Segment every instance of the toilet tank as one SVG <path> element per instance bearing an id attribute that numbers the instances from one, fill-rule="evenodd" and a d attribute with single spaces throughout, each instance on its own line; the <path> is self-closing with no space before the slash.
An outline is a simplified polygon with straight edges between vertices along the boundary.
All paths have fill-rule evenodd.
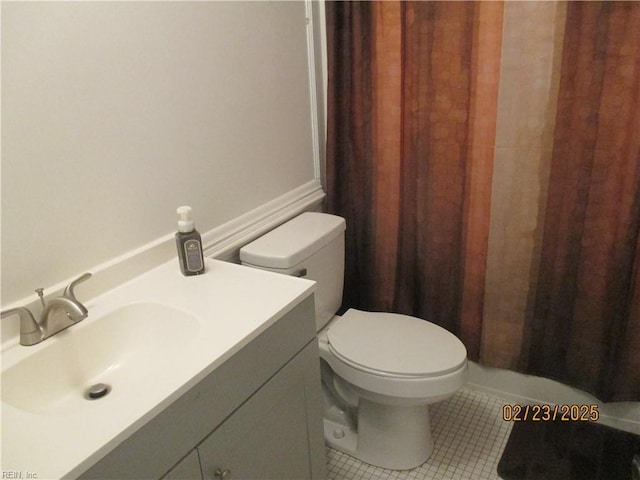
<path id="1" fill-rule="evenodd" d="M 342 299 L 344 275 L 344 244 L 345 220 L 341 217 L 322 213 L 306 212 L 283 224 L 240 249 L 241 264 L 253 267 L 289 275 L 300 276 L 317 282 L 315 294 L 316 326 L 318 331 L 333 317 L 340 307 Z"/>

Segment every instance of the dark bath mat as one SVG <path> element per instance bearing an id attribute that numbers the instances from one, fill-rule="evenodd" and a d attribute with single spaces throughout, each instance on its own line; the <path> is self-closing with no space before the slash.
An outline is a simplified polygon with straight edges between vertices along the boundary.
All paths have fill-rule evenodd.
<path id="1" fill-rule="evenodd" d="M 499 476 L 506 480 L 632 480 L 632 463 L 634 455 L 640 456 L 640 436 L 611 428 L 596 422 L 586 421 L 529 421 L 515 422 L 497 469 Z"/>

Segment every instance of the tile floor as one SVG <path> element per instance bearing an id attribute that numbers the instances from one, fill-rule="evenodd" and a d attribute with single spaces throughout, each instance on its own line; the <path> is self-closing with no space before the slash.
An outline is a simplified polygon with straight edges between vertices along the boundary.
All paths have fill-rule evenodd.
<path id="1" fill-rule="evenodd" d="M 327 471 L 329 480 L 490 480 L 499 479 L 496 469 L 512 427 L 512 423 L 503 421 L 502 416 L 503 400 L 481 392 L 463 389 L 449 400 L 433 405 L 430 410 L 432 432 L 435 444 L 435 449 L 428 461 L 418 468 L 408 471 L 393 471 L 371 466 L 327 447 Z"/>

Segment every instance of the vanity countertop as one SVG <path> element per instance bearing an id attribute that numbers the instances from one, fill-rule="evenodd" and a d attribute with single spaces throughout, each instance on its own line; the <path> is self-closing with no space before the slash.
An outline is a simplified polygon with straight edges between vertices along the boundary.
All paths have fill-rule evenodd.
<path id="1" fill-rule="evenodd" d="M 57 478 L 78 476 L 249 343 L 312 293 L 315 288 L 314 282 L 215 260 L 206 259 L 206 273 L 188 278 L 181 274 L 176 259 L 145 273 L 85 303 L 90 315 L 84 321 L 37 345 L 29 347 L 13 345 L 2 351 L 2 380 L 9 370 L 59 342 L 68 350 L 73 347 L 72 337 L 81 338 L 82 329 L 91 328 L 93 322 L 108 321 L 109 314 L 124 306 L 140 304 L 162 305 L 183 312 L 195 321 L 188 324 L 192 334 L 177 339 L 167 339 L 167 355 L 159 361 L 149 362 L 148 369 L 132 386 L 113 385 L 111 393 L 97 401 L 83 400 L 82 407 L 71 411 L 50 407 L 41 411 L 21 408 L 2 397 L 2 472 L 14 474 L 16 478 Z M 83 359 L 71 354 L 58 368 L 67 369 L 82 364 Z M 127 368 L 126 358 L 119 358 L 110 368 Z M 146 340 L 137 329 L 135 335 L 142 346 Z M 82 391 L 70 391 L 69 395 L 82 395 Z"/>

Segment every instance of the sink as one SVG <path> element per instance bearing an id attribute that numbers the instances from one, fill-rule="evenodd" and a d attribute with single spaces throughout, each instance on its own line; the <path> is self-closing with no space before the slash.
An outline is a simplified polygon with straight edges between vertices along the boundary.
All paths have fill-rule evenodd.
<path id="1" fill-rule="evenodd" d="M 107 403 L 110 398 L 137 395 L 175 364 L 176 360 L 189 351 L 189 346 L 199 333 L 200 325 L 197 317 L 187 312 L 165 305 L 150 302 L 129 304 L 93 319 L 90 313 L 87 319 L 34 347 L 25 347 L 37 349 L 2 372 L 2 402 L 27 412 L 44 415 L 73 413 Z M 88 389 L 97 384 L 108 385 L 108 394 L 92 400 L 87 394 Z"/>
<path id="2" fill-rule="evenodd" d="M 78 478 L 107 456 L 131 452 L 117 448 L 130 440 L 134 443 L 143 430 L 156 428 L 157 423 L 149 424 L 161 414 L 172 415 L 171 405 L 201 405 L 207 400 L 189 393 L 265 332 L 312 292 L 315 285 L 310 281 L 253 269 L 227 262 L 206 258 L 206 274 L 189 277 L 182 275 L 174 258 L 86 301 L 89 317 L 34 346 L 19 345 L 17 336 L 2 341 L 0 370 L 2 425 L 0 439 L 2 470 L 39 478 Z M 164 429 L 153 433 L 154 445 L 145 450 L 151 460 L 140 464 L 136 453 L 136 466 L 155 464 L 154 474 L 135 474 L 130 478 L 159 477 L 185 452 L 174 443 L 188 438 L 190 446 L 203 438 L 197 427 L 171 429 L 171 441 L 164 442 Z M 218 400 L 225 405 L 248 385 L 244 377 L 230 389 L 207 383 Z M 100 397 L 99 383 L 111 387 L 107 394 L 96 399 L 87 399 L 87 391 L 94 386 Z M 218 409 L 205 409 L 207 419 L 222 415 Z M 263 371 L 263 365 L 255 365 L 256 371 Z"/>

